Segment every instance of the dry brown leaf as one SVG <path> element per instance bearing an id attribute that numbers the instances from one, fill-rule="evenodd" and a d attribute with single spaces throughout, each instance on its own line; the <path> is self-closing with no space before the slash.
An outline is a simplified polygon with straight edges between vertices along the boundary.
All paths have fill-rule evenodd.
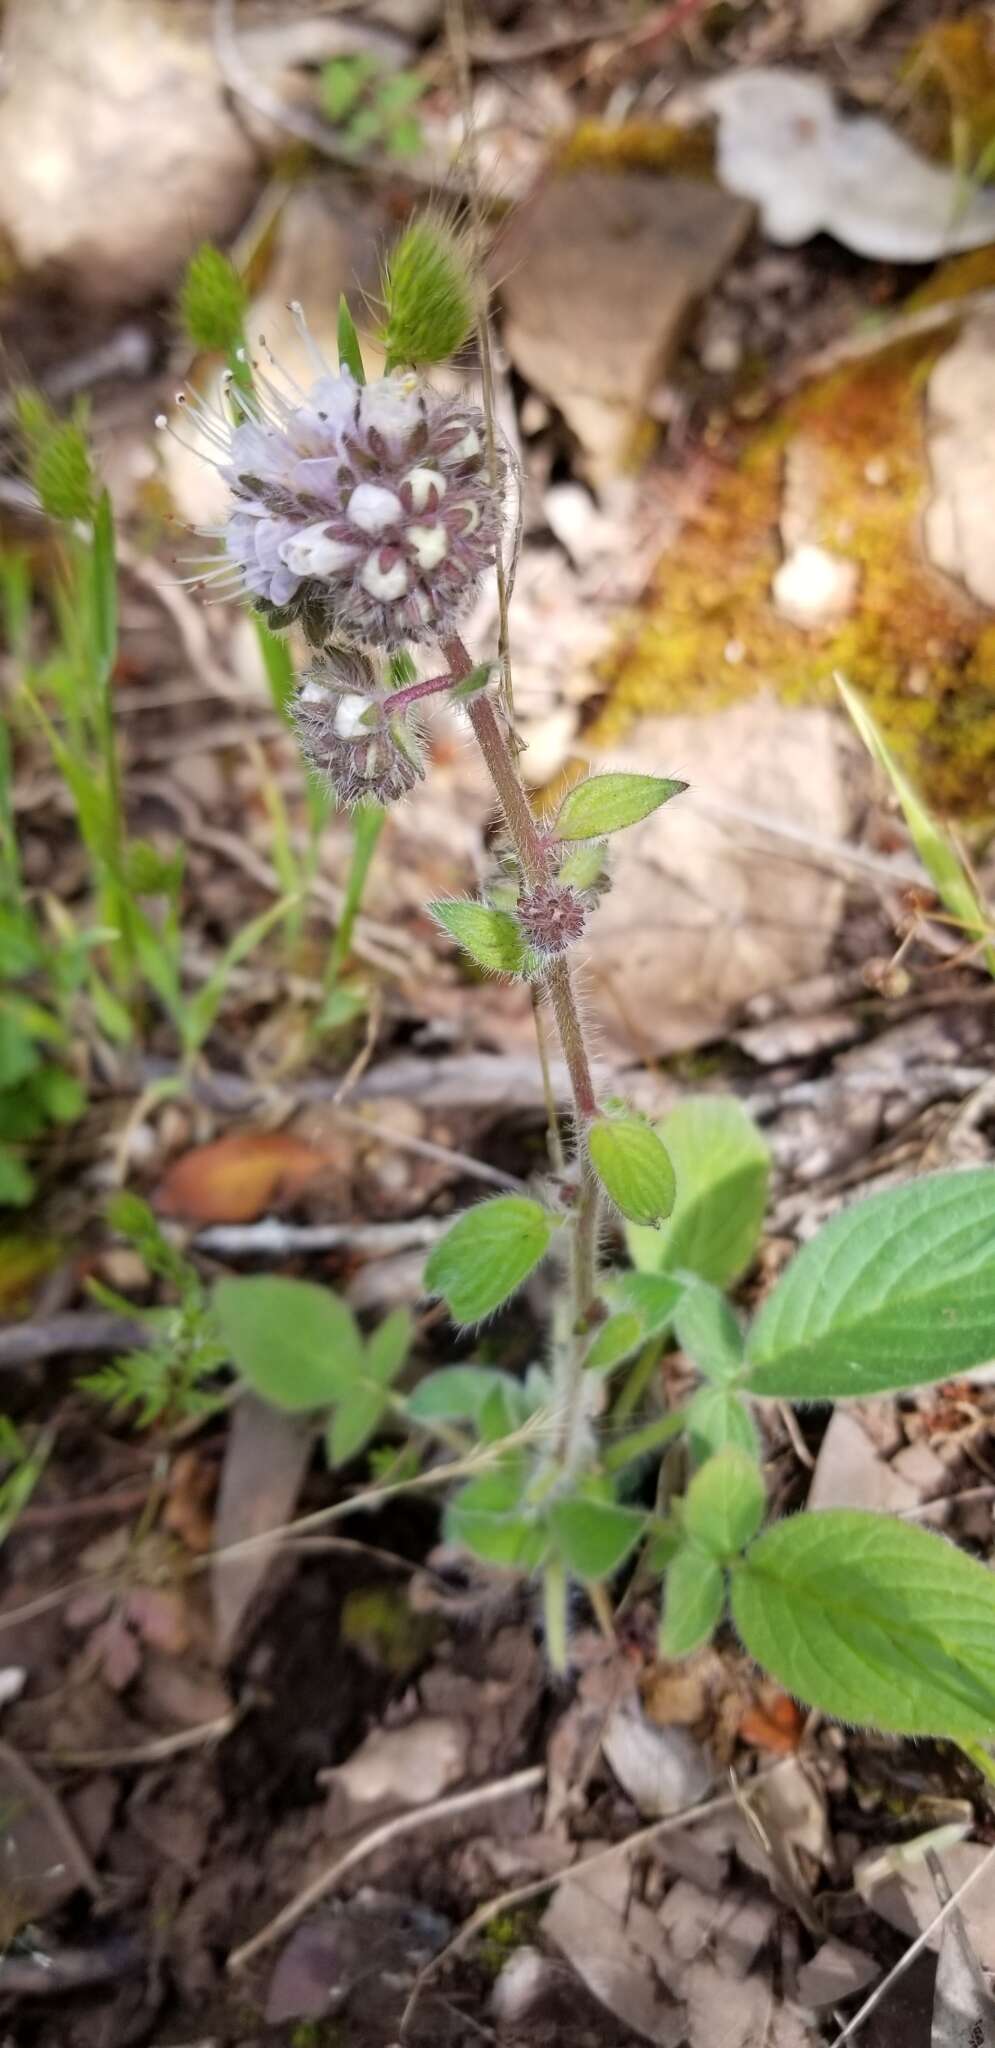
<path id="1" fill-rule="evenodd" d="M 374 1728 L 344 1765 L 321 1772 L 321 1782 L 329 1785 L 335 1793 L 344 1794 L 351 1807 L 365 1809 L 384 1802 L 408 1806 L 435 1800 L 466 1773 L 469 1744 L 469 1724 L 451 1717 L 424 1716 L 406 1726 L 392 1729 Z"/>
<path id="2" fill-rule="evenodd" d="M 212 1594 L 219 1661 L 228 1657 L 249 1604 L 265 1577 L 272 1555 L 272 1546 L 262 1545 L 228 1562 L 221 1554 L 226 1547 L 277 1528 L 291 1516 L 310 1455 L 312 1433 L 299 1418 L 287 1416 L 246 1393 L 235 1405 L 230 1425 L 220 1483 L 215 1528 L 216 1557 L 212 1569 Z"/>
<path id="3" fill-rule="evenodd" d="M 217 1467 L 193 1448 L 178 1453 L 170 1467 L 167 1496 L 162 1518 L 165 1527 L 197 1555 L 210 1549 L 213 1539 L 214 1503 L 217 1487 Z"/>
<path id="4" fill-rule="evenodd" d="M 271 1208 L 289 1203 L 312 1181 L 327 1161 L 324 1152 L 284 1132 L 244 1131 L 192 1149 L 171 1163 L 155 1194 L 155 1206 L 161 1214 L 202 1224 L 251 1222 Z"/>
<path id="5" fill-rule="evenodd" d="M 805 1718 L 795 1701 L 774 1689 L 769 1689 L 768 1696 L 750 1707 L 740 1720 L 738 1733 L 742 1741 L 773 1754 L 786 1756 L 794 1753 L 799 1747 Z"/>

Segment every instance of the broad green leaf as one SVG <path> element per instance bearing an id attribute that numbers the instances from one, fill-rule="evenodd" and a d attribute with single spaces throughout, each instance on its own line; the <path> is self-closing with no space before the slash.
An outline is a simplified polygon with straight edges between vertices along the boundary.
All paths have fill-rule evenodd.
<path id="1" fill-rule="evenodd" d="M 972 940 L 991 937 L 992 919 L 984 907 L 965 864 L 952 841 L 904 775 L 862 698 L 839 674 L 835 679 L 847 710 L 865 746 L 886 773 L 898 799 L 915 848 L 942 903 Z M 995 949 L 989 943 L 982 954 L 989 972 L 995 976 Z"/>
<path id="2" fill-rule="evenodd" d="M 599 1580 L 614 1572 L 642 1535 L 646 1525 L 646 1516 L 644 1512 L 601 1501 L 578 1497 L 556 1503 L 548 1511 L 549 1525 L 558 1549 L 567 1567 L 578 1578 L 589 1581 Z"/>
<path id="3" fill-rule="evenodd" d="M 765 1502 L 763 1478 L 756 1460 L 738 1446 L 730 1444 L 706 1461 L 691 1480 L 684 1503 L 684 1522 L 689 1535 L 703 1548 L 721 1559 L 737 1556 L 753 1538 L 763 1517 Z"/>
<path id="4" fill-rule="evenodd" d="M 856 1202 L 834 1218 L 794 1257 L 755 1321 L 747 1341 L 750 1393 L 804 1400 L 864 1396 L 936 1380 L 985 1364 L 995 1356 L 995 1169 L 981 1168 L 926 1176 Z"/>
<path id="5" fill-rule="evenodd" d="M 684 1412 L 692 1461 L 696 1466 L 729 1444 L 737 1445 L 755 1459 L 759 1451 L 757 1432 L 745 1401 L 735 1390 L 717 1385 L 704 1385 L 697 1391 Z"/>
<path id="6" fill-rule="evenodd" d="M 671 1219 L 659 1233 L 631 1227 L 626 1236 L 635 1266 L 653 1272 L 687 1269 L 720 1287 L 727 1287 L 747 1270 L 759 1242 L 766 1200 L 770 1155 L 749 1114 L 731 1097 L 696 1097 L 675 1106 L 658 1127 L 673 1166 L 677 1192 Z"/>
<path id="7" fill-rule="evenodd" d="M 684 1545 L 684 1538 L 676 1521 L 670 1518 L 654 1517 L 651 1521 L 643 1556 L 643 1563 L 647 1571 L 660 1575 L 667 1569 Z"/>
<path id="8" fill-rule="evenodd" d="M 465 1484 L 449 1503 L 444 1511 L 443 1528 L 445 1541 L 462 1546 L 487 1562 L 524 1571 L 532 1570 L 541 1563 L 549 1545 L 544 1527 L 526 1518 L 522 1501 L 531 1471 L 521 1454 L 512 1454 L 503 1459 L 500 1465 Z"/>
<path id="9" fill-rule="evenodd" d="M 467 1365 L 437 1369 L 421 1380 L 406 1400 L 407 1413 L 419 1422 L 471 1420 L 477 1422 L 485 1404 L 496 1388 L 501 1387 L 507 1377 L 496 1369 Z"/>
<path id="10" fill-rule="evenodd" d="M 382 1387 L 361 1379 L 336 1405 L 326 1430 L 325 1439 L 329 1464 L 333 1467 L 343 1465 L 358 1455 L 375 1433 L 389 1407 L 389 1401 Z"/>
<path id="11" fill-rule="evenodd" d="M 640 1317 L 632 1311 L 621 1311 L 609 1317 L 599 1330 L 583 1360 L 584 1367 L 591 1371 L 608 1372 L 636 1349 L 642 1340 L 643 1331 Z"/>
<path id="12" fill-rule="evenodd" d="M 427 906 L 437 921 L 477 965 L 490 972 L 514 975 L 521 973 L 526 963 L 526 945 L 516 920 L 509 912 L 495 909 L 478 902 L 453 899 L 436 901 Z"/>
<path id="13" fill-rule="evenodd" d="M 553 830 L 555 838 L 565 841 L 583 840 L 603 837 L 638 822 L 688 787 L 683 781 L 627 772 L 610 772 L 584 780 L 569 791 L 561 804 Z"/>
<path id="14" fill-rule="evenodd" d="M 643 1333 L 646 1338 L 669 1333 L 673 1324 L 675 1312 L 684 1291 L 684 1282 L 678 1278 L 656 1273 L 632 1271 L 617 1275 L 612 1284 L 613 1297 L 622 1301 L 640 1315 L 643 1323 Z"/>
<path id="15" fill-rule="evenodd" d="M 352 1312 L 333 1292 L 312 1283 L 276 1276 L 223 1278 L 214 1288 L 213 1305 L 222 1336 L 235 1366 L 252 1390 L 276 1407 L 291 1413 L 319 1409 L 348 1396 L 363 1367 L 363 1344 Z"/>
<path id="16" fill-rule="evenodd" d="M 688 1285 L 680 1299 L 674 1317 L 675 1332 L 681 1348 L 703 1374 L 716 1382 L 728 1381 L 743 1371 L 744 1361 L 744 1338 L 738 1319 L 722 1293 L 708 1283 L 700 1281 Z"/>
<path id="17" fill-rule="evenodd" d="M 365 1370 L 379 1386 L 390 1387 L 403 1367 L 411 1346 L 413 1331 L 412 1319 L 407 1309 L 399 1308 L 387 1315 L 372 1333 L 366 1343 Z"/>
<path id="18" fill-rule="evenodd" d="M 861 1511 L 827 1510 L 793 1516 L 765 1530 L 733 1571 L 732 1616 L 749 1652 L 789 1693 L 847 1722 L 905 1735 L 990 1739 L 995 1721 L 995 1574 L 936 1535 L 890 1518 Z"/>
<path id="19" fill-rule="evenodd" d="M 650 1126 L 634 1115 L 597 1118 L 589 1127 L 587 1139 L 591 1161 L 602 1186 L 623 1215 L 632 1221 L 648 1224 L 667 1218 L 673 1208 L 675 1193 L 674 1173 L 669 1156 L 660 1138 Z"/>
<path id="20" fill-rule="evenodd" d="M 721 1617 L 725 1599 L 724 1572 L 714 1558 L 693 1544 L 683 1544 L 667 1566 L 664 1591 L 664 1611 L 659 1640 L 660 1652 L 664 1657 L 678 1659 L 689 1655 L 710 1639 Z"/>
<path id="21" fill-rule="evenodd" d="M 337 342 L 341 369 L 349 370 L 358 385 L 366 385 L 366 375 L 359 341 L 349 307 L 344 295 L 340 295 L 337 326 Z"/>
<path id="22" fill-rule="evenodd" d="M 552 1220 L 538 1204 L 522 1196 L 502 1196 L 479 1204 L 460 1217 L 430 1254 L 424 1273 L 426 1291 L 442 1296 L 456 1322 L 470 1325 L 488 1316 L 516 1292 L 548 1250 L 553 1228 Z"/>
<path id="23" fill-rule="evenodd" d="M 32 1199 L 35 1191 L 34 1178 L 23 1161 L 0 1144 L 0 1206 L 26 1207 Z"/>

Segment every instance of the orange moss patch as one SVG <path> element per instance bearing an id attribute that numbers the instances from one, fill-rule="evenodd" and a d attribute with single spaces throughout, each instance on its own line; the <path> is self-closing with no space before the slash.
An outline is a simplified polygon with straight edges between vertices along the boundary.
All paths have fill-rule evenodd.
<path id="1" fill-rule="evenodd" d="M 944 334 L 893 347 L 814 383 L 750 438 L 736 463 L 723 471 L 654 574 L 643 613 L 604 671 L 610 697 L 591 736 L 595 745 L 611 744 L 635 715 L 713 709 L 769 685 L 788 701 L 834 701 L 833 672 L 841 669 L 866 696 L 879 723 L 940 810 L 971 816 L 995 813 L 995 629 L 989 615 L 928 566 L 922 553 L 918 525 L 928 486 L 923 430 L 924 382 L 949 338 Z M 811 457 L 819 479 L 811 531 L 805 536 L 860 566 L 857 608 L 845 621 L 815 633 L 790 625 L 775 612 L 769 591 L 783 554 L 780 525 L 787 454 L 798 447 Z"/>

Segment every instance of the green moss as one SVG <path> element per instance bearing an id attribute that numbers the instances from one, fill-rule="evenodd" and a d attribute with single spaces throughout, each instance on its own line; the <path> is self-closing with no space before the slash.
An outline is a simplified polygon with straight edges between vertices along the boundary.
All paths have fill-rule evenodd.
<path id="1" fill-rule="evenodd" d="M 608 170 L 644 170 L 710 179 L 714 176 L 714 143 L 708 126 L 684 127 L 673 123 L 637 118 L 615 125 L 592 119 L 579 122 L 557 148 L 554 158 L 554 169 L 565 170 L 596 167 Z"/>
<path id="2" fill-rule="evenodd" d="M 514 1911 L 496 1914 L 482 1934 L 476 1953 L 478 1963 L 489 1977 L 496 1979 L 513 1953 L 519 1948 L 534 1943 L 537 1926 L 547 1903 L 544 1899 Z"/>
<path id="3" fill-rule="evenodd" d="M 318 2021 L 311 2020 L 300 2022 L 294 2026 L 290 2036 L 289 2048 L 347 2048 L 347 2037 L 337 2020 Z"/>
<path id="4" fill-rule="evenodd" d="M 862 692 L 887 736 L 940 811 L 977 817 L 995 813 L 995 633 L 989 615 L 925 562 L 917 530 L 929 487 L 923 432 L 924 388 L 932 367 L 950 341 L 945 332 L 890 347 L 810 384 L 745 441 L 736 460 L 718 474 L 655 573 L 643 610 L 603 670 L 608 700 L 591 737 L 596 746 L 613 742 L 637 714 L 712 710 L 770 685 L 787 701 L 834 701 L 833 671 L 842 670 Z M 855 609 L 843 622 L 817 632 L 798 628 L 777 615 L 769 593 L 783 553 L 780 530 L 786 463 L 802 460 L 813 479 L 809 538 L 859 565 L 860 585 Z M 973 289 L 981 265 L 949 265 L 918 303 Z M 982 254 L 995 271 L 995 250 Z"/>
<path id="5" fill-rule="evenodd" d="M 403 1588 L 386 1585 L 356 1589 L 348 1594 L 343 1604 L 340 1627 L 343 1640 L 359 1651 L 372 1664 L 398 1678 L 405 1678 L 423 1662 L 438 1634 L 438 1624 L 434 1617 L 412 1613 Z"/>

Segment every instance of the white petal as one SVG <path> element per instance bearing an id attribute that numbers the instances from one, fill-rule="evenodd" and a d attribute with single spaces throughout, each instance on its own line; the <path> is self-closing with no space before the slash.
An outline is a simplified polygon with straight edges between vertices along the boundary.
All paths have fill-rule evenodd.
<path id="1" fill-rule="evenodd" d="M 389 602 L 402 597 L 408 589 L 408 570 L 403 561 L 398 561 L 385 571 L 380 568 L 378 555 L 376 551 L 369 555 L 361 573 L 360 582 L 369 595 L 380 601 Z"/>
<path id="2" fill-rule="evenodd" d="M 441 471 L 427 466 L 421 466 L 411 469 L 401 481 L 410 487 L 413 509 L 417 512 L 425 511 L 434 490 L 441 498 L 446 492 L 446 480 Z"/>
<path id="3" fill-rule="evenodd" d="M 449 538 L 445 527 L 441 522 L 431 525 L 412 525 L 406 528 L 405 537 L 415 553 L 420 568 L 425 574 L 434 570 L 445 557 L 448 550 Z"/>
<path id="4" fill-rule="evenodd" d="M 402 504 L 393 491 L 375 483 L 363 482 L 352 492 L 347 509 L 347 517 L 364 532 L 370 535 L 379 535 L 388 527 L 396 524 L 402 515 Z"/>
<path id="5" fill-rule="evenodd" d="M 351 565 L 357 558 L 358 550 L 347 543 L 330 538 L 322 524 L 316 524 L 303 530 L 284 542 L 279 550 L 286 567 L 299 576 L 325 577 Z"/>

